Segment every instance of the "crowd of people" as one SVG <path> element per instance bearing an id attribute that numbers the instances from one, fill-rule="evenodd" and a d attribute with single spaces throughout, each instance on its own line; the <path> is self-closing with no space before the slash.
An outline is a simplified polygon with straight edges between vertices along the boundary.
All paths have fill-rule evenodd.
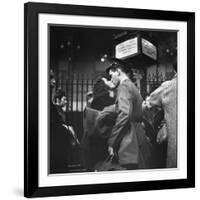
<path id="1" fill-rule="evenodd" d="M 66 125 L 66 97 L 62 91 L 54 92 L 51 103 L 50 121 L 50 168 L 54 172 L 61 172 L 66 170 L 68 156 L 72 151 L 72 146 L 80 149 L 81 166 L 88 171 L 132 170 L 137 169 L 170 168 L 177 168 L 177 115 L 176 111 L 177 103 L 177 79 L 176 75 L 172 80 L 164 82 L 161 86 L 154 91 L 144 100 L 134 83 L 131 69 L 126 63 L 118 59 L 114 59 L 103 74 L 96 82 L 92 92 L 88 93 L 87 98 L 87 105 L 83 114 L 83 122 L 84 132 L 80 142 L 69 121 Z M 54 84 L 51 80 L 51 90 L 53 92 Z M 75 145 L 69 144 L 74 141 Z"/>
<path id="2" fill-rule="evenodd" d="M 84 135 L 81 144 L 82 144 L 83 164 L 88 170 L 95 171 L 121 170 L 134 169 L 172 168 L 177 168 L 177 146 L 176 142 L 177 134 L 176 125 L 177 119 L 176 112 L 177 100 L 176 91 L 177 93 L 176 82 L 177 78 L 176 76 L 171 80 L 165 82 L 144 100 L 133 81 L 132 72 L 126 62 L 115 59 L 107 69 L 105 74 L 101 76 L 94 86 L 93 94 L 90 93 L 90 102 L 85 110 L 84 117 L 85 121 L 84 126 Z"/>

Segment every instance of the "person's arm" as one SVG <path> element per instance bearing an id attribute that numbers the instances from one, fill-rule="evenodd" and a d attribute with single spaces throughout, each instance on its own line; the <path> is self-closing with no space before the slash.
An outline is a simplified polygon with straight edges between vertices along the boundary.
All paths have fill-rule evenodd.
<path id="1" fill-rule="evenodd" d="M 65 124 L 62 124 L 63 127 L 67 129 L 67 131 L 69 131 L 74 139 L 79 146 L 80 144 L 80 143 L 76 134 L 72 126 L 69 126 Z"/>
<path id="2" fill-rule="evenodd" d="M 132 103 L 129 92 L 127 86 L 128 85 L 120 85 L 118 91 L 116 106 L 117 117 L 116 118 L 115 124 L 112 129 L 111 134 L 108 140 L 108 146 L 113 148 L 114 150 L 119 147 L 118 146 L 121 141 L 121 140 L 126 133 L 126 131 L 128 127 L 130 118 L 130 114 L 132 113 Z"/>
<path id="3" fill-rule="evenodd" d="M 151 108 L 155 106 L 161 107 L 162 103 L 162 99 L 163 91 L 165 90 L 166 86 L 166 84 L 162 84 L 162 85 L 152 92 L 149 97 L 147 97 L 145 101 L 144 101 L 142 105 L 143 111 L 148 108 L 150 109 Z"/>

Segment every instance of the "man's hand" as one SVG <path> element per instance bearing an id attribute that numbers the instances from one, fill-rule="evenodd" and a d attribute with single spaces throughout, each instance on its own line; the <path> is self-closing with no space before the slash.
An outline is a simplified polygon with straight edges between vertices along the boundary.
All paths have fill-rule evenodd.
<path id="1" fill-rule="evenodd" d="M 113 147 L 109 146 L 108 148 L 108 152 L 110 156 L 113 156 L 114 155 L 114 151 Z"/>
<path id="2" fill-rule="evenodd" d="M 151 108 L 150 102 L 149 101 L 149 97 L 147 97 L 145 101 L 142 102 L 142 110 L 145 110 L 147 108 Z"/>
<path id="3" fill-rule="evenodd" d="M 106 78 L 103 77 L 101 78 L 108 87 L 112 89 L 113 88 L 115 88 L 115 86 L 112 82 L 112 81 L 106 79 Z"/>
<path id="4" fill-rule="evenodd" d="M 158 144 L 160 144 L 166 140 L 167 138 L 167 128 L 165 124 L 163 126 L 159 131 L 157 135 L 157 136 L 156 140 Z"/>

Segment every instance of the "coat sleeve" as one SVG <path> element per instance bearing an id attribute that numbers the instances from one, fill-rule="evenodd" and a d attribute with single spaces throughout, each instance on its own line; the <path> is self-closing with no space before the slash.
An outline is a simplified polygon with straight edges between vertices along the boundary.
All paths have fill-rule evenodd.
<path id="1" fill-rule="evenodd" d="M 168 85 L 168 83 L 166 82 L 164 83 L 154 91 L 151 93 L 149 97 L 148 96 L 145 103 L 145 107 L 150 108 L 154 107 L 155 106 L 161 107 L 162 105 L 162 101 L 163 93 Z"/>
<path id="2" fill-rule="evenodd" d="M 112 129 L 110 137 L 107 144 L 115 149 L 117 148 L 121 140 L 126 133 L 130 122 L 130 116 L 132 112 L 132 103 L 130 94 L 128 90 L 128 86 L 126 85 L 121 85 L 118 90 L 118 92 L 116 104 L 116 111 L 117 115 L 115 123 Z"/>

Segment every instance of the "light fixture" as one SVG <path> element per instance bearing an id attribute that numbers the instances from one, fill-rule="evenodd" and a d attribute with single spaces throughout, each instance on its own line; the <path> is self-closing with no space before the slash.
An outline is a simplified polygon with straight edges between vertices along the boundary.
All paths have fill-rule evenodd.
<path id="1" fill-rule="evenodd" d="M 108 55 L 106 54 L 105 54 L 101 57 L 101 62 L 105 62 L 106 58 L 107 60 Z"/>
<path id="2" fill-rule="evenodd" d="M 169 53 L 171 51 L 168 49 L 166 49 L 166 52 Z"/>
<path id="3" fill-rule="evenodd" d="M 105 60 L 105 58 L 103 56 L 101 59 L 101 62 L 104 62 Z"/>
<path id="4" fill-rule="evenodd" d="M 70 46 L 71 44 L 71 42 L 69 41 L 67 41 L 67 45 Z"/>
<path id="5" fill-rule="evenodd" d="M 63 43 L 62 45 L 61 43 L 60 48 L 63 49 L 64 47 Z"/>
<path id="6" fill-rule="evenodd" d="M 80 49 L 80 45 L 77 45 L 77 49 L 79 50 Z"/>

